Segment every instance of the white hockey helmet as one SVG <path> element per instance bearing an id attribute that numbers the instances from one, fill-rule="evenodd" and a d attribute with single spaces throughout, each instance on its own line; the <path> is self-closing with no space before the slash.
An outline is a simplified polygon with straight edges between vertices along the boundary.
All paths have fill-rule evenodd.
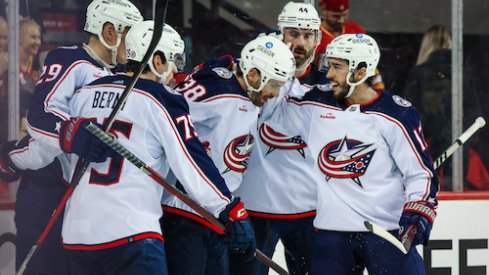
<path id="1" fill-rule="evenodd" d="M 293 2 L 291 1 L 286 4 L 278 17 L 278 26 L 282 34 L 285 35 L 285 28 L 304 29 L 309 29 L 315 31 L 315 39 L 311 56 L 296 70 L 298 71 L 304 71 L 314 59 L 314 54 L 321 40 L 321 33 L 320 29 L 321 21 L 317 11 L 313 5 L 308 3 Z"/>
<path id="2" fill-rule="evenodd" d="M 284 33 L 284 28 L 294 28 L 303 29 L 320 30 L 321 21 L 317 11 L 314 6 L 308 3 L 293 2 L 291 1 L 286 4 L 278 17 L 278 26 L 281 32 Z"/>
<path id="3" fill-rule="evenodd" d="M 184 42 L 181 37 L 172 27 L 165 23 L 161 38 L 156 47 L 148 63 L 150 70 L 164 82 L 173 69 L 173 66 L 179 67 L 183 67 L 184 60 Z M 126 45 L 127 59 L 141 62 L 150 44 L 154 29 L 154 20 L 148 20 L 137 24 L 132 27 L 126 36 Z M 155 51 L 162 51 L 168 64 L 169 62 L 168 70 L 162 74 L 158 73 L 155 69 L 152 61 Z"/>
<path id="4" fill-rule="evenodd" d="M 364 82 L 368 78 L 375 75 L 377 66 L 380 58 L 380 52 L 376 41 L 371 36 L 364 34 L 344 34 L 335 38 L 327 47 L 325 53 L 326 63 L 328 58 L 337 58 L 347 60 L 349 63 L 349 71 L 346 80 L 347 84 L 350 85 L 350 89 L 347 94 L 346 97 L 350 96 L 356 86 Z M 366 67 L 366 74 L 364 78 L 355 83 L 350 83 L 350 77 L 362 62 Z"/>
<path id="5" fill-rule="evenodd" d="M 112 60 L 113 66 L 116 62 L 117 49 L 119 46 L 121 41 L 121 37 L 126 27 L 131 27 L 135 24 L 144 20 L 140 12 L 134 4 L 127 0 L 95 0 L 87 6 L 86 21 L 84 28 L 85 31 L 98 36 L 102 44 L 112 52 Z M 117 43 L 113 46 L 108 45 L 102 35 L 103 25 L 108 22 L 112 23 L 118 35 Z"/>
<path id="6" fill-rule="evenodd" d="M 243 73 L 245 82 L 248 87 L 249 91 L 256 92 L 261 91 L 271 78 L 272 79 L 283 82 L 286 82 L 293 77 L 296 69 L 295 60 L 293 55 L 289 48 L 280 40 L 271 36 L 260 36 L 246 44 L 242 50 L 239 65 L 240 68 Z M 253 67 L 259 70 L 261 75 L 260 86 L 256 89 L 250 86 L 246 76 Z"/>

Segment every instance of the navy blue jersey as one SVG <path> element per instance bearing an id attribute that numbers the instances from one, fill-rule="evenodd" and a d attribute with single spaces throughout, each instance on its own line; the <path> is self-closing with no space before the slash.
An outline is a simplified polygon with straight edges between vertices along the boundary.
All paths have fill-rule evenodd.
<path id="1" fill-rule="evenodd" d="M 302 76 L 298 77 L 300 84 L 307 86 L 323 85 L 324 84 L 329 83 L 329 79 L 326 78 L 326 73 L 320 72 L 318 69 L 318 65 L 314 63 L 311 63 L 306 70 L 306 71 Z"/>
<path id="2" fill-rule="evenodd" d="M 72 47 L 63 47 L 53 50 L 47 55 L 43 71 L 37 84 L 35 90 L 27 116 L 27 125 L 29 134 L 32 138 L 28 145 L 20 148 L 13 153 L 12 160 L 16 166 L 23 170 L 28 169 L 36 170 L 46 166 L 52 162 L 56 156 L 60 156 L 63 169 L 66 169 L 65 161 L 63 160 L 62 151 L 59 145 L 58 132 L 62 120 L 68 120 L 71 116 L 71 111 L 69 108 L 69 103 L 75 91 L 80 88 L 101 77 L 111 74 L 109 70 L 105 68 L 86 51 L 87 46 L 74 46 Z"/>
<path id="3" fill-rule="evenodd" d="M 223 57 L 209 61 L 198 66 L 198 68 L 189 78 L 175 86 L 175 90 L 183 94 L 187 101 L 192 102 L 199 102 L 216 96 L 229 95 L 235 95 L 249 98 L 243 89 L 232 71 L 232 67 L 236 60 L 230 56 L 223 56 Z"/>

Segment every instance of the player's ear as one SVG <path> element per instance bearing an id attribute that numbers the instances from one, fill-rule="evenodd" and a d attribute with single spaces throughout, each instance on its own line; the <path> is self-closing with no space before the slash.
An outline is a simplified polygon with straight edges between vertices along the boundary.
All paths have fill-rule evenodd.
<path id="1" fill-rule="evenodd" d="M 355 70 L 354 76 L 354 80 L 355 82 L 360 80 L 364 78 L 367 72 L 367 70 L 365 66 L 359 66 L 359 68 Z"/>
<path id="2" fill-rule="evenodd" d="M 165 68 L 163 68 L 165 64 L 165 62 L 164 62 L 159 54 L 154 54 L 152 59 L 153 65 L 156 71 L 160 73 L 161 73 L 167 69 Z"/>
<path id="3" fill-rule="evenodd" d="M 259 87 L 260 77 L 260 72 L 255 68 L 251 68 L 246 76 L 248 78 L 248 82 L 253 88 L 257 88 Z"/>
<path id="4" fill-rule="evenodd" d="M 103 25 L 102 36 L 109 45 L 115 45 L 117 41 L 117 34 L 115 29 L 112 23 L 108 22 L 107 22 Z"/>

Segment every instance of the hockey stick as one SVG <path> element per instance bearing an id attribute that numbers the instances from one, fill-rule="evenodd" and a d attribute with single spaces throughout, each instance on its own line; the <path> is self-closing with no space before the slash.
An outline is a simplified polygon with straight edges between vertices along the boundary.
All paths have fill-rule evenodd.
<path id="1" fill-rule="evenodd" d="M 416 225 L 411 225 L 406 231 L 406 232 L 400 241 L 387 231 L 378 225 L 365 220 L 364 224 L 367 229 L 371 232 L 383 238 L 391 243 L 398 248 L 405 254 L 407 254 L 411 248 L 414 237 L 417 232 Z M 486 122 L 483 117 L 478 117 L 472 125 L 461 135 L 457 138 L 455 142 L 451 145 L 434 161 L 433 166 L 435 170 L 438 168 L 460 147 L 474 134 L 480 129 L 485 126 Z"/>
<path id="2" fill-rule="evenodd" d="M 166 182 L 164 178 L 157 172 L 150 167 L 128 150 L 121 145 L 110 135 L 103 131 L 93 124 L 91 123 L 85 127 L 90 132 L 112 148 L 115 151 L 129 161 L 159 184 L 186 204 L 212 224 L 224 232 L 227 230 L 224 225 L 210 213 L 191 198 L 172 185 Z M 288 275 L 288 272 L 268 257 L 261 251 L 257 249 L 255 257 L 263 263 L 281 275 Z"/>
<path id="3" fill-rule="evenodd" d="M 163 7 L 163 0 L 157 0 L 155 6 L 155 11 L 154 30 L 149 47 L 141 62 L 141 64 L 137 71 L 132 77 L 130 82 L 124 90 L 120 98 L 108 118 L 103 125 L 103 130 L 108 132 L 115 120 L 115 118 L 124 105 L 129 95 L 147 64 L 162 35 L 163 27 L 166 18 L 166 14 L 169 0 L 166 0 Z M 60 202 L 54 211 L 46 226 L 43 230 L 40 236 L 30 250 L 16 274 L 17 275 L 22 275 L 25 271 L 29 262 L 36 252 L 38 248 L 44 243 L 45 239 L 55 223 L 58 219 L 68 200 L 71 196 L 88 166 L 89 162 L 79 159 L 75 167 L 71 182 Z"/>

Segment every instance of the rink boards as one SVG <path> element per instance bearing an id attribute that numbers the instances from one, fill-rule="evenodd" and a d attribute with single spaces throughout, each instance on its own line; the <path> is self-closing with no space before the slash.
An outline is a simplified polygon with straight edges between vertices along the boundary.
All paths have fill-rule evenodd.
<path id="1" fill-rule="evenodd" d="M 489 252 L 488 248 L 489 230 L 489 193 L 461 194 L 445 193 L 439 196 L 440 200 L 438 213 L 432 233 L 429 247 L 423 248 L 418 245 L 418 249 L 425 259 L 426 268 L 437 274 L 486 274 L 489 266 Z M 0 275 L 14 275 L 14 263 L 15 247 L 14 243 L 15 227 L 13 222 L 14 214 L 12 204 L 0 204 Z M 285 268 L 283 249 L 279 247 L 273 259 Z"/>

